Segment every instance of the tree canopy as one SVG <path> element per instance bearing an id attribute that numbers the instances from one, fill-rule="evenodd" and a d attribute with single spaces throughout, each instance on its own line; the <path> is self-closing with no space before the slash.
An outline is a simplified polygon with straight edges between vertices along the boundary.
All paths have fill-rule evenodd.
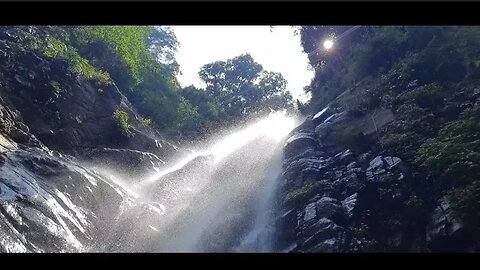
<path id="1" fill-rule="evenodd" d="M 205 82 L 207 94 L 220 104 L 228 114 L 235 116 L 246 115 L 250 113 L 264 111 L 271 109 L 289 108 L 293 108 L 292 98 L 289 92 L 286 91 L 286 81 L 280 73 L 265 71 L 259 63 L 255 62 L 251 55 L 244 54 L 225 61 L 219 61 L 209 64 L 203 66 L 199 73 L 200 78 Z"/>
<path id="2" fill-rule="evenodd" d="M 39 52 L 47 57 L 61 60 L 67 63 L 69 71 L 77 78 L 98 80 L 115 85 L 124 95 L 142 117 L 142 123 L 153 127 L 168 135 L 194 137 L 211 132 L 215 129 L 253 114 L 264 113 L 283 108 L 293 108 L 291 95 L 286 91 L 286 81 L 281 74 L 267 71 L 248 54 L 238 56 L 225 61 L 219 61 L 204 65 L 198 75 L 206 84 L 205 90 L 191 86 L 182 88 L 176 78 L 180 68 L 174 56 L 179 45 L 172 28 L 156 26 L 46 26 L 44 27 L 21 27 L 5 28 L 5 31 L 17 31 L 20 36 L 24 36 L 22 46 Z M 55 96 L 61 96 L 61 88 L 56 84 L 52 85 Z M 123 117 L 124 122 L 128 124 L 128 117 Z"/>

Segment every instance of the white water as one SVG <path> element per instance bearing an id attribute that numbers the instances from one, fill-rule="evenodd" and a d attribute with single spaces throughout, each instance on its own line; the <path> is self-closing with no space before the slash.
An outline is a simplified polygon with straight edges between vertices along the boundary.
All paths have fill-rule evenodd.
<path id="1" fill-rule="evenodd" d="M 131 181 L 115 176 L 115 168 L 109 168 L 104 172 L 83 168 L 74 160 L 46 150 L 33 149 L 21 150 L 0 137 L 0 151 L 4 158 L 0 176 L 0 251 L 13 252 L 66 252 L 70 251 L 93 252 L 257 252 L 272 251 L 272 242 L 274 203 L 281 165 L 283 144 L 286 137 L 296 124 L 295 119 L 283 113 L 273 113 L 268 116 L 241 127 L 213 141 L 210 146 L 198 149 L 142 181 Z"/>
<path id="2" fill-rule="evenodd" d="M 242 240 L 236 251 L 241 252 L 274 252 L 273 241 L 273 236 L 275 228 L 274 215 L 276 210 L 275 205 L 276 194 L 278 187 L 278 180 L 281 174 L 282 168 L 282 154 L 277 152 L 262 185 L 261 195 L 259 196 L 255 211 L 255 218 L 254 223 L 249 232 Z"/>
<path id="3" fill-rule="evenodd" d="M 285 138 L 295 125 L 295 119 L 283 112 L 277 112 L 236 130 L 217 140 L 208 147 L 196 150 L 167 168 L 153 175 L 135 187 L 136 193 L 140 194 L 140 200 L 159 203 L 164 207 L 165 212 L 157 223 L 149 219 L 138 221 L 134 228 L 144 236 L 146 230 L 152 243 L 145 248 L 149 251 L 176 252 L 200 252 L 235 251 L 239 252 L 262 251 L 271 251 L 271 235 L 273 231 L 272 215 L 274 210 L 273 203 L 281 167 L 283 143 Z M 136 241 L 136 247 L 141 242 L 137 233 L 126 242 Z"/>

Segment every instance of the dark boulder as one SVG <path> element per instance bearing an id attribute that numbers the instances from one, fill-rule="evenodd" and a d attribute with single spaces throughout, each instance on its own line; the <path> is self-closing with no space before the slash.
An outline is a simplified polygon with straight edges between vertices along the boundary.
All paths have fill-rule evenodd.
<path id="1" fill-rule="evenodd" d="M 296 133 L 288 139 L 284 147 L 285 158 L 289 159 L 290 158 L 294 156 L 298 155 L 306 151 L 307 150 L 314 151 L 316 148 L 318 143 L 313 133 Z"/>

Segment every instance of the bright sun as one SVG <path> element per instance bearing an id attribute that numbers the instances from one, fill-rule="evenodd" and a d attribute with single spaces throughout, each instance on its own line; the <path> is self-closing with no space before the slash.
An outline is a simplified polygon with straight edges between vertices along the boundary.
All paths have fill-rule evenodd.
<path id="1" fill-rule="evenodd" d="M 333 47 L 334 44 L 332 40 L 328 39 L 324 41 L 323 45 L 325 49 L 329 49 Z"/>

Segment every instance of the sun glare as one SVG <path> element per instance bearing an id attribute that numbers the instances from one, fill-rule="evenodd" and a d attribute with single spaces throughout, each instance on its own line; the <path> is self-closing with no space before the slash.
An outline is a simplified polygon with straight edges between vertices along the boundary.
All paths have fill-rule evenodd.
<path id="1" fill-rule="evenodd" d="M 327 50 L 332 48 L 334 44 L 334 42 L 332 40 L 328 39 L 324 41 L 323 45 L 326 50 L 327 48 Z"/>

